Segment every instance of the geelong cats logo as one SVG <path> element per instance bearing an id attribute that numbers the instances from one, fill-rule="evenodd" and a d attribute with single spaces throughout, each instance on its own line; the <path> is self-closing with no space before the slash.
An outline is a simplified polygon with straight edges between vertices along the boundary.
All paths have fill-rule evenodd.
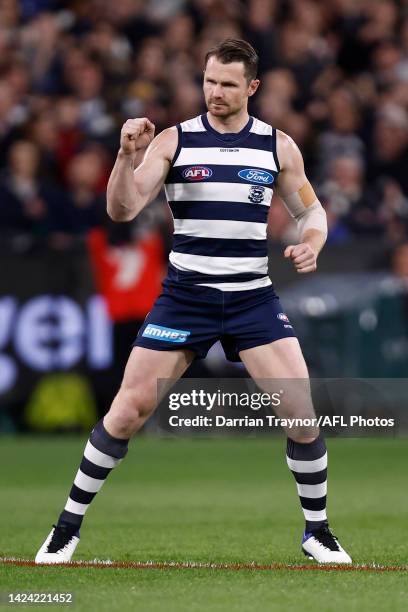
<path id="1" fill-rule="evenodd" d="M 258 204 L 264 201 L 265 195 L 265 188 L 262 186 L 254 186 L 254 185 L 250 187 L 248 196 L 249 200 L 253 203 L 258 203 Z"/>

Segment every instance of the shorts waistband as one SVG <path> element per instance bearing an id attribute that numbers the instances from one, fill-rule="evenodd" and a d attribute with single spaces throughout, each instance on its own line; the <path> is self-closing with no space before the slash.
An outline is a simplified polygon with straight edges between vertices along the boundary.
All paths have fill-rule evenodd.
<path id="1" fill-rule="evenodd" d="M 271 283 L 263 287 L 259 287 L 254 289 L 249 289 L 229 291 L 225 291 L 212 287 L 208 287 L 204 285 L 193 285 L 172 281 L 165 279 L 162 284 L 164 294 L 184 295 L 187 297 L 192 297 L 197 296 L 213 298 L 218 303 L 228 301 L 231 299 L 246 297 L 249 299 L 264 295 L 275 295 L 275 290 L 273 284 Z"/>

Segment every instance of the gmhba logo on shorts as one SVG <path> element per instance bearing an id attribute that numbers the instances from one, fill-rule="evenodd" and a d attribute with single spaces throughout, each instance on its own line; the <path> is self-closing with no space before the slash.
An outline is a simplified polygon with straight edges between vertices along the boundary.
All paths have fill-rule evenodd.
<path id="1" fill-rule="evenodd" d="M 193 166 L 185 169 L 182 174 L 183 178 L 184 178 L 190 181 L 199 181 L 207 179 L 212 176 L 212 171 L 210 168 L 203 166 Z"/>
<path id="2" fill-rule="evenodd" d="M 181 330 L 170 328 L 165 327 L 153 324 L 148 324 L 145 329 L 142 335 L 143 337 L 177 343 L 182 343 L 186 341 L 191 332 L 186 330 Z"/>
<path id="3" fill-rule="evenodd" d="M 244 169 L 238 172 L 238 176 L 243 179 L 250 182 L 254 182 L 260 184 L 270 184 L 275 180 L 272 174 L 264 170 L 250 168 L 248 169 Z"/>

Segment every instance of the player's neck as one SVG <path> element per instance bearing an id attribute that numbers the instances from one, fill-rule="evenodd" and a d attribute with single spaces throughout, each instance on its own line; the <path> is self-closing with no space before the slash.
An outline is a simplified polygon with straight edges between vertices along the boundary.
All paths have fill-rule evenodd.
<path id="1" fill-rule="evenodd" d="M 212 115 L 210 112 L 207 112 L 207 117 L 208 121 L 212 128 L 221 133 L 239 133 L 247 124 L 249 119 L 249 115 L 246 109 L 244 109 L 238 114 L 231 115 L 227 117 L 220 117 Z"/>

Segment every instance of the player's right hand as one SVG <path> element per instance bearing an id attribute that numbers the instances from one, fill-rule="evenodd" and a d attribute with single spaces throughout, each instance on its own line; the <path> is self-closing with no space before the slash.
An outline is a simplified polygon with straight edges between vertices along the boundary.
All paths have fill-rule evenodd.
<path id="1" fill-rule="evenodd" d="M 130 119 L 125 122 L 121 130 L 120 144 L 120 148 L 123 153 L 130 156 L 135 155 L 138 150 L 147 148 L 147 147 L 154 138 L 155 128 L 154 124 L 148 118 L 138 118 L 134 119 Z"/>

